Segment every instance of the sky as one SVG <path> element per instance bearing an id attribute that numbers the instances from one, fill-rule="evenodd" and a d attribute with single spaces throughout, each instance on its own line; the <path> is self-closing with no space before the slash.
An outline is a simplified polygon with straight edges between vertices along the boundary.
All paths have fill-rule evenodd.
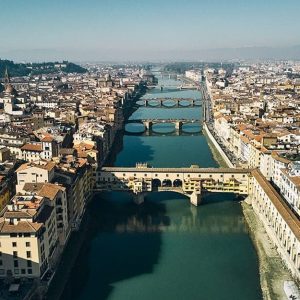
<path id="1" fill-rule="evenodd" d="M 280 56 L 288 58 L 295 56 L 300 56 L 300 0 L 161 0 L 25 0 L 0 0 L 0 38 L 0 58 L 30 61 L 40 61 L 58 59 L 67 59 L 75 61 L 167 60 L 188 60 L 193 59 L 202 60 L 206 58 L 224 59 L 237 58 L 241 56 L 259 56 L 263 57 Z"/>

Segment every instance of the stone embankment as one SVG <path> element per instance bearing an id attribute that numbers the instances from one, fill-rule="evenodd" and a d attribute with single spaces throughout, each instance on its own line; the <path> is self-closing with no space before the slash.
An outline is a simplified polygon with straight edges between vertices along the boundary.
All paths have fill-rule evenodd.
<path id="1" fill-rule="evenodd" d="M 285 282 L 293 282 L 293 278 L 283 262 L 273 243 L 264 228 L 264 226 L 254 211 L 251 205 L 247 201 L 243 201 L 242 204 L 243 213 L 248 226 L 250 235 L 258 256 L 260 279 L 262 294 L 264 300 L 277 300 L 289 299 L 284 290 L 284 286 Z M 223 167 L 234 167 L 234 166 L 211 132 L 206 123 L 203 123 L 203 130 L 207 137 L 211 146 L 213 154 L 217 162 Z"/>
<path id="2" fill-rule="evenodd" d="M 228 167 L 234 168 L 234 166 L 224 151 L 218 143 L 211 132 L 206 123 L 203 123 L 203 129 L 210 141 L 218 152 L 219 154 L 222 158 Z"/>

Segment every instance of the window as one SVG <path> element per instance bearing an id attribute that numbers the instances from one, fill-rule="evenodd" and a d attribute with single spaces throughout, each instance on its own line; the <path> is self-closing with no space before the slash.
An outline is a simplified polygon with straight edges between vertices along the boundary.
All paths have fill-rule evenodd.
<path id="1" fill-rule="evenodd" d="M 14 268 L 18 268 L 19 264 L 18 265 L 18 260 L 14 260 Z"/>
<path id="2" fill-rule="evenodd" d="M 26 242 L 26 247 L 30 247 L 30 242 Z"/>
<path id="3" fill-rule="evenodd" d="M 21 274 L 26 274 L 26 270 L 25 269 L 21 269 Z"/>
<path id="4" fill-rule="evenodd" d="M 30 237 L 30 233 L 24 233 L 24 237 Z"/>
<path id="5" fill-rule="evenodd" d="M 26 251 L 27 258 L 31 258 L 31 251 Z"/>
<path id="6" fill-rule="evenodd" d="M 13 251 L 13 256 L 16 257 L 18 256 L 18 252 L 17 251 Z"/>
<path id="7" fill-rule="evenodd" d="M 1 259 L 0 261 L 0 266 L 4 265 L 3 264 L 3 261 Z"/>
<path id="8" fill-rule="evenodd" d="M 28 269 L 28 274 L 32 274 L 32 269 Z"/>
<path id="9" fill-rule="evenodd" d="M 27 260 L 27 267 L 31 268 L 32 266 L 32 261 L 31 260 Z"/>
<path id="10" fill-rule="evenodd" d="M 17 243 L 16 242 L 12 242 L 12 247 L 17 247 Z"/>
<path id="11" fill-rule="evenodd" d="M 15 233 L 10 233 L 10 237 L 17 237 L 17 234 Z"/>
<path id="12" fill-rule="evenodd" d="M 14 273 L 17 274 L 19 274 L 19 269 L 14 269 Z"/>

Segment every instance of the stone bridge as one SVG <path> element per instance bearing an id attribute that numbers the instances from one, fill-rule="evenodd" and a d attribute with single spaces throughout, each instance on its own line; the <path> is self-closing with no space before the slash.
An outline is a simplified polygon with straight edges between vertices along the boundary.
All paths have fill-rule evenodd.
<path id="1" fill-rule="evenodd" d="M 155 108 L 179 108 L 192 107 L 196 106 L 201 107 L 203 103 L 200 103 L 200 99 L 186 98 L 151 98 L 147 99 L 140 99 L 137 104 L 137 105 L 146 107 Z M 188 105 L 187 105 L 183 103 L 188 102 Z"/>
<path id="2" fill-rule="evenodd" d="M 145 131 L 152 131 L 152 129 L 153 125 L 158 124 L 162 124 L 171 123 L 175 125 L 175 130 L 180 131 L 182 130 L 182 126 L 185 124 L 195 124 L 195 123 L 200 125 L 200 121 L 201 122 L 199 119 L 133 119 L 135 120 L 130 120 L 126 121 L 126 124 L 135 123 L 143 124 L 145 128 Z"/>
<path id="3" fill-rule="evenodd" d="M 213 168 L 200 168 L 197 166 L 192 166 L 189 168 L 156 168 L 148 167 L 143 164 L 137 164 L 136 168 L 118 167 L 105 167 L 101 170 L 97 171 L 96 186 L 96 190 L 132 191 L 135 196 L 135 201 L 139 203 L 143 202 L 146 193 L 156 191 L 174 191 L 185 195 L 189 197 L 192 204 L 197 205 L 201 203 L 201 194 L 203 191 L 214 192 L 227 192 L 245 195 L 249 194 L 249 179 L 252 169 Z"/>

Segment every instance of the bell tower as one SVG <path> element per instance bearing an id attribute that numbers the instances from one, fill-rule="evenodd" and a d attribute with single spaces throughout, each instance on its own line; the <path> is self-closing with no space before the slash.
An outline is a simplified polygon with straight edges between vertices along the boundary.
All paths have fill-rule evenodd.
<path id="1" fill-rule="evenodd" d="M 10 77 L 8 72 L 8 68 L 6 66 L 5 74 L 4 75 L 5 79 L 4 83 L 5 81 L 5 86 L 9 85 L 10 83 Z"/>

